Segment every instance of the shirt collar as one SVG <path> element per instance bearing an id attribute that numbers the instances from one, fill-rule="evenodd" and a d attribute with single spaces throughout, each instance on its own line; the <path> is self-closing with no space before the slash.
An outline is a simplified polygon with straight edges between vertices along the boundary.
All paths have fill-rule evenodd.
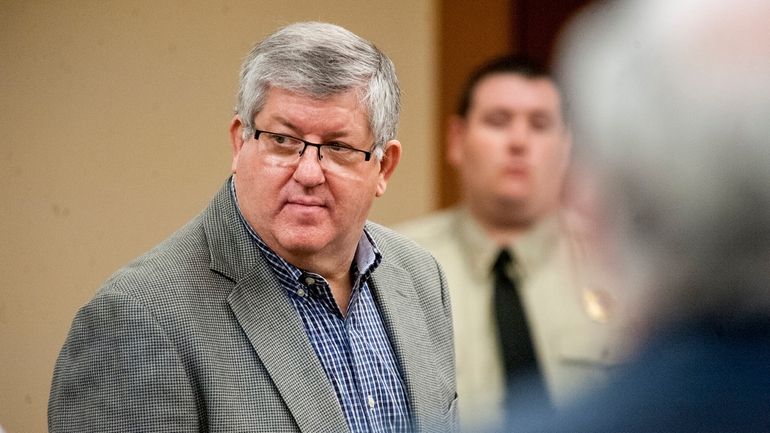
<path id="1" fill-rule="evenodd" d="M 466 259 L 471 265 L 472 272 L 481 277 L 489 275 L 501 248 L 506 248 L 511 253 L 515 267 L 515 273 L 523 277 L 537 269 L 548 257 L 558 239 L 560 227 L 558 211 L 543 218 L 530 229 L 521 234 L 510 244 L 502 247 L 489 237 L 480 224 L 470 213 L 466 207 L 461 207 L 459 211 L 457 231 L 465 248 Z"/>
<path id="2" fill-rule="evenodd" d="M 471 265 L 471 269 L 474 274 L 483 278 L 489 274 L 500 250 L 500 246 L 489 237 L 475 218 L 473 218 L 467 208 L 463 207 L 458 210 L 457 226 L 456 229 L 464 248 L 465 260 Z"/>
<path id="3" fill-rule="evenodd" d="M 359 241 L 354 258 L 356 278 L 362 277 L 363 279 L 367 279 L 372 272 L 378 267 L 382 259 L 382 255 L 378 249 L 374 240 L 364 227 L 363 233 Z M 359 285 L 357 279 L 354 283 L 354 287 Z"/>
<path id="4" fill-rule="evenodd" d="M 518 269 L 522 276 L 536 271 L 537 269 L 542 268 L 552 254 L 562 232 L 558 211 L 553 213 L 542 218 L 528 230 L 520 234 L 510 246 L 511 251 L 517 263 Z"/>

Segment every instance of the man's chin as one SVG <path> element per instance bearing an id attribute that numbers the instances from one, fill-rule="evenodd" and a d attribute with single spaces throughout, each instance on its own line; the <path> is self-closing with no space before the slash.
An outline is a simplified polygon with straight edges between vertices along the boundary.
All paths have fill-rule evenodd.
<path id="1" fill-rule="evenodd" d="M 503 209 L 521 209 L 529 207 L 533 199 L 529 191 L 504 191 L 506 192 L 501 192 L 496 195 L 494 201 L 497 207 Z"/>
<path id="2" fill-rule="evenodd" d="M 277 240 L 283 250 L 295 256 L 308 256 L 319 253 L 323 250 L 328 243 L 330 236 L 328 232 L 317 225 L 309 225 L 297 224 L 283 229 L 277 235 Z"/>

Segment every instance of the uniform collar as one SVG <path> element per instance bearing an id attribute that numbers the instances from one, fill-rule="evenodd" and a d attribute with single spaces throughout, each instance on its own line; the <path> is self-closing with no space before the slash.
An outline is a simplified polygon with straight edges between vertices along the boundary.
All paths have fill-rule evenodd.
<path id="1" fill-rule="evenodd" d="M 488 236 L 480 224 L 470 213 L 467 207 L 460 207 L 458 211 L 457 225 L 456 229 L 460 236 L 467 262 L 471 264 L 472 273 L 480 277 L 489 275 L 501 248 L 506 248 L 514 258 L 516 274 L 524 278 L 530 273 L 542 266 L 552 252 L 558 240 L 561 227 L 558 211 L 548 215 L 528 230 L 524 232 L 508 245 L 501 246 Z"/>

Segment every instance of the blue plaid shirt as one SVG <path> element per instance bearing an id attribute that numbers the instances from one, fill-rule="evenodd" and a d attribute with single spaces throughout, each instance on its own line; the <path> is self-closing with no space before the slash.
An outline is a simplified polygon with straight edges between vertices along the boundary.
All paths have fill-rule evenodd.
<path id="1" fill-rule="evenodd" d="M 303 323 L 308 337 L 321 364 L 335 391 L 349 426 L 352 432 L 407 432 L 411 430 L 409 408 L 405 387 L 393 349 L 368 284 L 369 277 L 381 260 L 381 256 L 369 234 L 364 231 L 358 245 L 355 258 L 351 268 L 351 275 L 354 282 L 347 315 L 342 315 L 333 298 L 329 285 L 321 275 L 301 270 L 287 262 L 270 249 L 240 215 L 242 221 L 286 292 Z M 231 189 L 236 206 L 235 181 L 233 177 Z"/>

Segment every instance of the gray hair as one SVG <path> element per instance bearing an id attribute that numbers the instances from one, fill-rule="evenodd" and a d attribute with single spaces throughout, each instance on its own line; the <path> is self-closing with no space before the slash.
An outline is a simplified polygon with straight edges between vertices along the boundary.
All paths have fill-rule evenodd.
<path id="1" fill-rule="evenodd" d="M 766 32 L 770 16 L 770 3 L 764 0 L 641 0 L 607 3 L 604 8 L 590 10 L 568 31 L 560 68 L 566 95 L 571 100 L 576 128 L 576 159 L 594 170 L 612 205 L 626 265 L 635 271 L 628 283 L 648 290 L 645 296 L 658 316 L 706 314 L 729 315 L 751 312 L 770 313 L 770 33 Z"/>
<path id="2" fill-rule="evenodd" d="M 384 143 L 396 137 L 400 107 L 400 91 L 393 64 L 389 58 L 370 42 L 337 25 L 317 22 L 303 22 L 289 25 L 280 29 L 253 47 L 242 65 L 236 111 L 244 125 L 244 137 L 254 133 L 253 119 L 263 106 L 269 89 L 274 87 L 293 91 L 316 98 L 324 98 L 353 89 L 358 91 L 360 103 L 366 108 L 370 127 L 375 139 L 374 146 L 375 157 L 382 159 Z"/>

